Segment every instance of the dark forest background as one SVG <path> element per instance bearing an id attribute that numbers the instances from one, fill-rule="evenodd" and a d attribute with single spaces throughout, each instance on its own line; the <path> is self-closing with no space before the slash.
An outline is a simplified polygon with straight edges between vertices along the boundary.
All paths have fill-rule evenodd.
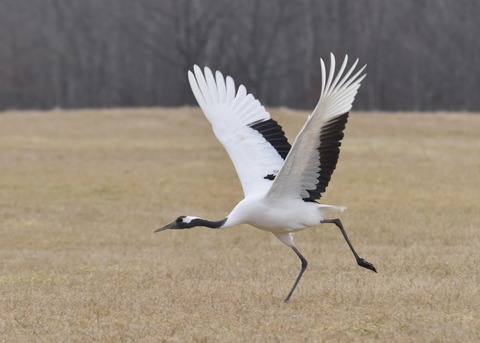
<path id="1" fill-rule="evenodd" d="M 175 106 L 195 103 L 188 86 L 186 72 L 193 64 L 206 65 L 233 76 L 237 84 L 241 83 L 266 105 L 312 108 L 318 97 L 320 78 L 319 58 L 328 59 L 331 51 L 340 58 L 346 53 L 368 65 L 367 75 L 356 103 L 357 110 L 457 110 L 480 111 L 480 0 L 234 0 L 0 0 L 0 109 L 112 107 Z"/>

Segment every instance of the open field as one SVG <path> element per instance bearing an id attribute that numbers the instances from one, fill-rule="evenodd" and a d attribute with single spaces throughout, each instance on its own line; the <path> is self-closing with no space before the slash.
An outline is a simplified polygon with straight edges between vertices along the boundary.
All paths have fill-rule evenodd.
<path id="1" fill-rule="evenodd" d="M 297 245 L 310 264 L 289 304 L 282 303 L 301 266 L 295 254 L 269 233 L 246 226 L 225 230 L 200 229 L 154 233 L 154 229 L 185 213 L 213 219 L 222 219 L 243 195 L 231 163 L 198 108 L 171 109 L 27 112 L 0 112 L 0 340 L 4 342 L 89 342 L 160 342 L 276 342 L 350 341 L 367 342 L 480 342 L 480 115 L 352 113 L 347 128 L 339 163 L 323 202 L 349 207 L 340 216 L 358 253 L 376 265 L 379 274 L 358 267 L 338 229 L 325 225 L 295 234 Z M 291 142 L 303 123 L 307 113 L 278 109 L 271 113 L 284 127 Z"/>

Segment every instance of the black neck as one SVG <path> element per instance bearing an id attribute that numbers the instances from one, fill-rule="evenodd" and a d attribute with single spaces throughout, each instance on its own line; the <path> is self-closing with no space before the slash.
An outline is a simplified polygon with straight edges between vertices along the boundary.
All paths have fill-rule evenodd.
<path id="1" fill-rule="evenodd" d="M 200 226 L 205 227 L 216 229 L 220 228 L 226 223 L 227 219 L 228 218 L 223 219 L 219 221 L 211 221 L 199 218 L 191 221 L 188 226 L 191 227 L 196 227 Z"/>

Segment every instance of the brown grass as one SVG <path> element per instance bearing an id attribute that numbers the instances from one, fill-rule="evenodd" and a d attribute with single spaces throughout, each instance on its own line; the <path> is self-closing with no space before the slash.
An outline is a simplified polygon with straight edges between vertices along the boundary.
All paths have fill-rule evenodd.
<path id="1" fill-rule="evenodd" d="M 243 195 L 229 158 L 213 135 L 205 118 L 196 108 L 171 109 L 27 112 L 0 113 L 0 340 L 7 342 L 44 341 L 233 342 L 391 341 L 400 342 L 480 342 L 479 248 L 480 244 L 480 115 L 353 113 L 346 131 L 339 164 L 323 202 L 349 207 L 341 217 L 359 254 L 376 265 L 379 274 L 358 267 L 336 227 L 325 225 L 295 234 L 296 244 L 311 264 L 288 305 L 282 302 L 299 270 L 298 258 L 271 234 L 246 226 L 228 230 L 199 229 L 152 234 L 154 229 L 185 213 L 221 220 Z M 281 109 L 271 113 L 284 126 L 291 141 L 305 120 L 306 113 Z"/>

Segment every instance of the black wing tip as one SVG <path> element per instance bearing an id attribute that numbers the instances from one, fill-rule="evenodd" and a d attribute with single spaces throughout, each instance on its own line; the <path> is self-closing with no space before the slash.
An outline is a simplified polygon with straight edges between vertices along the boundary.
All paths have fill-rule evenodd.
<path id="1" fill-rule="evenodd" d="M 264 120 L 265 119 L 258 120 L 249 124 L 248 126 L 253 129 L 260 133 L 272 146 L 284 160 L 287 156 L 291 148 L 291 146 L 286 137 L 281 125 L 277 124 L 279 123 L 272 118 Z"/>
<path id="2" fill-rule="evenodd" d="M 318 149 L 320 157 L 319 162 L 319 175 L 317 179 L 317 185 L 315 189 L 311 190 L 307 190 L 309 196 L 302 199 L 306 202 L 314 202 L 321 198 L 321 194 L 324 193 L 330 181 L 337 164 L 340 152 L 341 141 L 344 136 L 343 132 L 346 126 L 348 120 L 349 112 L 348 112 L 333 118 L 323 125 L 319 138 L 320 142 Z"/>

